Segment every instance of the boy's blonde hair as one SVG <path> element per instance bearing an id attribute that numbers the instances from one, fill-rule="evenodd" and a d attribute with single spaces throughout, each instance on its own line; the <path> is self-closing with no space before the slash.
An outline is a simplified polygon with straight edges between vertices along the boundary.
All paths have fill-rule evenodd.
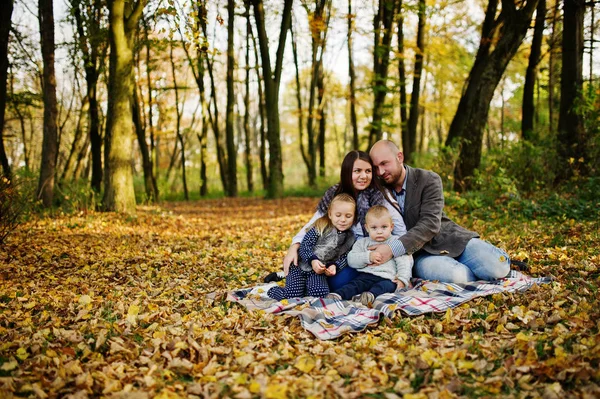
<path id="1" fill-rule="evenodd" d="M 356 202 L 354 198 L 350 195 L 345 193 L 341 193 L 334 197 L 329 205 L 327 213 L 316 221 L 313 225 L 321 236 L 327 228 L 334 227 L 329 216 L 329 209 L 331 209 L 336 202 L 342 202 L 351 203 L 354 207 L 354 215 L 352 224 L 353 226 L 356 219 Z"/>
<path id="2" fill-rule="evenodd" d="M 392 219 L 391 215 L 389 211 L 385 206 L 381 205 L 373 205 L 367 212 L 365 218 L 365 222 L 368 223 L 369 216 L 370 217 L 378 218 L 387 217 L 392 221 Z"/>

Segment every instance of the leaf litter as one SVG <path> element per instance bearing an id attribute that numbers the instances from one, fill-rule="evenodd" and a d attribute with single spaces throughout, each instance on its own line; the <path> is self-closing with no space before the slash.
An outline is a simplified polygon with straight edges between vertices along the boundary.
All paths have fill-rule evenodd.
<path id="1" fill-rule="evenodd" d="M 360 333 L 346 335 L 335 341 L 318 341 L 301 327 L 298 318 L 253 312 L 219 298 L 211 302 L 206 295 L 256 284 L 270 271 L 278 270 L 291 237 L 309 219 L 317 200 L 290 198 L 282 200 L 238 199 L 139 207 L 137 218 L 107 213 L 85 213 L 33 220 L 20 227 L 0 249 L 0 397 L 63 398 L 109 397 L 114 398 L 250 398 L 327 397 L 438 398 L 485 396 L 563 398 L 600 396 L 600 259 L 598 223 L 557 220 L 518 222 L 508 227 L 491 215 L 492 223 L 462 218 L 460 223 L 479 231 L 488 231 L 485 238 L 508 249 L 511 256 L 530 262 L 529 275 L 553 275 L 554 283 L 519 294 L 508 293 L 479 298 L 444 313 L 408 318 L 398 314 Z M 565 235 L 560 246 L 555 245 L 559 234 Z"/>

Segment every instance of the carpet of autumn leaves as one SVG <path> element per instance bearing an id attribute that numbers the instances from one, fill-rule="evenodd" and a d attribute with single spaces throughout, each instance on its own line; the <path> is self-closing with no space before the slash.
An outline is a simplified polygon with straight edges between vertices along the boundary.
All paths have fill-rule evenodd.
<path id="1" fill-rule="evenodd" d="M 100 397 L 145 398 L 210 397 L 265 398 L 308 397 L 439 398 L 462 397 L 600 397 L 600 237 L 598 221 L 549 220 L 508 222 L 505 215 L 490 213 L 484 221 L 448 210 L 453 219 L 481 233 L 485 238 L 507 249 L 512 256 L 530 261 L 530 276 L 554 276 L 555 282 L 518 294 L 501 294 L 477 299 L 446 313 L 407 318 L 399 314 L 360 333 L 347 335 L 335 341 L 316 341 L 294 317 L 253 313 L 225 300 L 208 301 L 206 294 L 256 284 L 269 271 L 277 270 L 290 239 L 312 213 L 316 199 L 293 198 L 274 201 L 256 199 L 212 200 L 138 208 L 137 218 L 99 212 L 30 220 L 12 234 L 0 250 L 0 397 L 73 398 Z"/>

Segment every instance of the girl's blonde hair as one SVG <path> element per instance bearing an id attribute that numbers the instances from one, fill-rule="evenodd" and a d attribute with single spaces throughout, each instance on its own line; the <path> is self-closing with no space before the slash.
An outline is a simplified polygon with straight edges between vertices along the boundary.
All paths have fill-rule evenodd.
<path id="1" fill-rule="evenodd" d="M 326 214 L 314 222 L 313 226 L 321 236 L 326 229 L 333 227 L 333 225 L 329 216 L 329 209 L 331 209 L 336 202 L 344 202 L 349 203 L 353 205 L 354 209 L 356 209 L 356 202 L 354 198 L 350 195 L 346 193 L 341 193 L 334 197 L 329 205 L 327 212 Z M 356 212 L 354 212 L 352 226 L 354 224 L 356 217 Z"/>

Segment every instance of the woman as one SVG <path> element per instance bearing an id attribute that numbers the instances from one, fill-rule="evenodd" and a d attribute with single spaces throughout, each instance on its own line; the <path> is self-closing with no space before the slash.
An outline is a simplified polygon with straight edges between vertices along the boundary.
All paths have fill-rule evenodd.
<path id="1" fill-rule="evenodd" d="M 271 273 L 265 278 L 265 282 L 279 280 L 288 274 L 290 265 L 298 265 L 298 249 L 304 236 L 317 219 L 325 215 L 332 200 L 338 194 L 345 193 L 350 195 L 356 200 L 356 218 L 352 230 L 358 239 L 367 235 L 364 229 L 366 211 L 373 205 L 385 205 L 390 211 L 394 225 L 393 235 L 402 235 L 406 233 L 406 229 L 400 214 L 392 203 L 392 199 L 379 185 L 376 179 L 373 179 L 373 166 L 369 155 L 362 151 L 353 150 L 346 155 L 341 165 L 340 182 L 327 190 L 318 205 L 315 213 L 308 223 L 295 235 L 283 261 L 283 272 Z M 342 286 L 357 276 L 357 271 L 349 267 L 345 267 L 333 276 L 328 276 L 328 282 L 331 292 Z"/>

